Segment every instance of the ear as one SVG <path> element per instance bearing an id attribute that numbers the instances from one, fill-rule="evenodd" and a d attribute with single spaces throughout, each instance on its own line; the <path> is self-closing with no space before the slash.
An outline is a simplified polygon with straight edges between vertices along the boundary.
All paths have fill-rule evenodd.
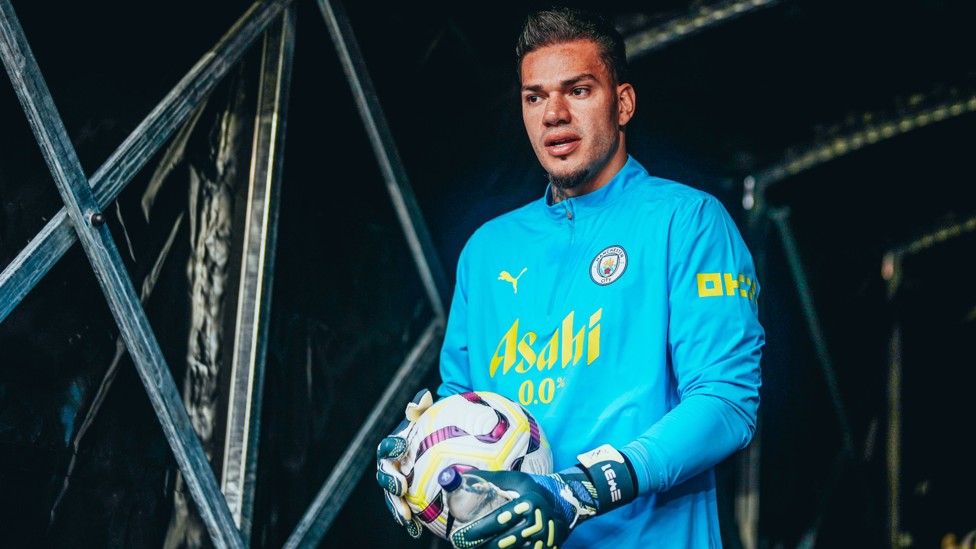
<path id="1" fill-rule="evenodd" d="M 618 113 L 618 125 L 625 126 L 633 116 L 636 108 L 636 100 L 634 88 L 630 83 L 617 85 Z"/>

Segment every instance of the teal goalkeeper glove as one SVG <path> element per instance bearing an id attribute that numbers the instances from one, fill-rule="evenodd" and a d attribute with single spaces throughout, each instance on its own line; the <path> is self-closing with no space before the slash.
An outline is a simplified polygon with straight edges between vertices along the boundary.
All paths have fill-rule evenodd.
<path id="1" fill-rule="evenodd" d="M 376 481 L 383 488 L 386 505 L 398 524 L 406 529 L 411 537 L 417 538 L 421 536 L 423 528 L 421 523 L 412 513 L 403 496 L 408 492 L 407 480 L 400 470 L 400 461 L 407 452 L 407 444 L 406 435 L 412 425 L 434 402 L 429 390 L 422 388 L 405 408 L 405 419 L 394 429 L 393 433 L 381 440 L 377 447 L 377 466 Z"/>
<path id="2" fill-rule="evenodd" d="M 500 490 L 517 494 L 514 499 L 488 514 L 456 527 L 449 535 L 454 546 L 463 549 L 478 547 L 490 549 L 505 549 L 511 547 L 556 548 L 565 541 L 573 529 L 585 520 L 617 508 L 635 499 L 637 495 L 637 484 L 635 472 L 626 457 L 611 446 L 606 445 L 579 456 L 579 464 L 554 474 L 536 475 L 513 471 L 477 471 L 478 476 L 492 483 Z"/>

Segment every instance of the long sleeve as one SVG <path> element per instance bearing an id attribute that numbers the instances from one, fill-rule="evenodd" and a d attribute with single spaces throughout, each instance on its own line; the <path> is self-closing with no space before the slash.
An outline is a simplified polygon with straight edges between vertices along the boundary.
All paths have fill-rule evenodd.
<path id="1" fill-rule="evenodd" d="M 636 466 L 641 493 L 664 491 L 708 469 L 749 443 L 754 433 L 759 401 L 761 351 L 764 344 L 764 331 L 758 320 L 757 300 L 759 288 L 752 259 L 734 223 L 722 205 L 709 195 L 692 207 L 677 211 L 673 219 L 669 249 L 669 299 L 668 350 L 679 399 L 678 405 L 622 450 Z"/>

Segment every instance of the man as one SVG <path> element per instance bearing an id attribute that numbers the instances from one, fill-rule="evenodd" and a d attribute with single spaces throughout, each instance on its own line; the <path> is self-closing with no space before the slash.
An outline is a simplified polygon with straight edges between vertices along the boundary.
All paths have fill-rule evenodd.
<path id="1" fill-rule="evenodd" d="M 555 8 L 529 16 L 517 45 L 523 120 L 537 158 L 550 176 L 544 197 L 486 223 L 473 234 L 462 250 L 441 358 L 439 396 L 474 390 L 496 391 L 522 403 L 537 418 L 552 445 L 556 475 L 542 476 L 512 471 L 479 473 L 501 488 L 520 494 L 515 500 L 478 520 L 453 526 L 450 539 L 458 547 L 665 548 L 721 547 L 713 466 L 751 442 L 759 402 L 760 358 L 765 336 L 757 317 L 758 284 L 751 257 L 726 209 L 712 196 L 678 183 L 653 177 L 626 151 L 626 126 L 635 113 L 636 93 L 628 81 L 623 41 L 613 26 L 594 14 Z M 393 464 L 403 453 L 391 436 L 378 447 L 378 481 L 387 490 L 394 517 L 416 534 L 420 526 L 400 500 L 406 481 Z"/>

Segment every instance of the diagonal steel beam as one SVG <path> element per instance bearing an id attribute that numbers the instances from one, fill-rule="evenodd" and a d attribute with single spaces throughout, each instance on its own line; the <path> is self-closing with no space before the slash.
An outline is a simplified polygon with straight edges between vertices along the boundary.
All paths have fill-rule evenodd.
<path id="1" fill-rule="evenodd" d="M 782 160 L 756 173 L 753 177 L 754 191 L 760 207 L 764 205 L 766 195 L 770 188 L 803 173 L 870 147 L 927 127 L 962 116 L 976 113 L 976 91 L 968 90 L 963 95 L 947 99 L 932 105 L 923 104 L 903 111 L 897 116 L 878 122 L 869 122 L 862 127 L 834 135 L 823 142 L 808 144 L 784 155 Z M 859 118 L 869 120 L 878 116 L 872 113 L 863 113 Z"/>
<path id="2" fill-rule="evenodd" d="M 166 142 L 175 130 L 180 127 L 270 24 L 294 0 L 263 0 L 254 3 L 225 34 L 211 50 L 207 52 L 123 142 L 90 179 L 98 211 L 102 210 L 117 197 L 121 191 Z M 78 239 L 71 227 L 67 211 L 63 207 L 0 274 L 0 321 L 1 323 Z"/>
<path id="3" fill-rule="evenodd" d="M 783 0 L 726 0 L 716 3 L 696 6 L 686 14 L 668 21 L 659 26 L 637 32 L 625 37 L 625 45 L 628 59 L 633 60 L 648 55 L 687 37 L 737 18 L 749 12 L 778 5 Z"/>
<path id="4" fill-rule="evenodd" d="M 67 214 L 90 262 L 121 333 L 177 462 L 185 476 L 198 511 L 218 547 L 244 547 L 200 442 L 191 424 L 173 379 L 108 228 L 46 84 L 9 0 L 0 0 L 0 55 L 67 210 Z"/>
<path id="5" fill-rule="evenodd" d="M 420 378 L 436 363 L 445 320 L 445 306 L 450 298 L 445 275 L 408 179 L 391 132 L 388 127 L 350 21 L 340 0 L 317 0 L 351 90 L 391 199 L 434 313 L 434 317 L 425 332 L 390 381 L 389 385 L 346 450 L 285 544 L 286 549 L 317 547 L 373 457 L 373 444 L 393 425 L 386 425 L 390 418 L 388 412 L 395 403 L 406 401 L 417 388 L 407 380 Z"/>
<path id="6" fill-rule="evenodd" d="M 416 391 L 416 383 L 410 382 L 424 376 L 437 362 L 443 337 L 444 326 L 440 318 L 434 318 L 427 327 L 403 362 L 391 378 L 390 382 L 350 444 L 283 546 L 284 549 L 313 549 L 319 546 L 325 535 L 363 474 L 375 460 L 375 442 L 389 432 L 399 420 L 388 413 L 391 408 L 409 400 Z"/>
<path id="7" fill-rule="evenodd" d="M 823 325 L 814 302 L 813 293 L 804 268 L 797 243 L 791 225 L 789 208 L 783 207 L 770 212 L 770 217 L 779 231 L 807 325 L 823 373 L 827 388 L 841 432 L 843 453 L 850 459 L 856 460 L 853 433 L 839 388 L 838 376 L 827 345 L 827 340 Z"/>
<path id="8" fill-rule="evenodd" d="M 339 0 L 316 0 L 324 19 L 348 81 L 383 177 L 421 278 L 436 316 L 442 318 L 445 314 L 445 303 L 450 303 L 450 292 L 439 258 L 428 231 L 385 117 L 350 22 L 342 4 Z"/>
<path id="9" fill-rule="evenodd" d="M 236 319 L 221 480 L 221 487 L 245 540 L 250 540 L 256 484 L 264 376 L 271 297 L 287 113 L 295 39 L 295 7 L 290 7 L 267 32 L 265 38 L 249 178 L 247 206 Z"/>

